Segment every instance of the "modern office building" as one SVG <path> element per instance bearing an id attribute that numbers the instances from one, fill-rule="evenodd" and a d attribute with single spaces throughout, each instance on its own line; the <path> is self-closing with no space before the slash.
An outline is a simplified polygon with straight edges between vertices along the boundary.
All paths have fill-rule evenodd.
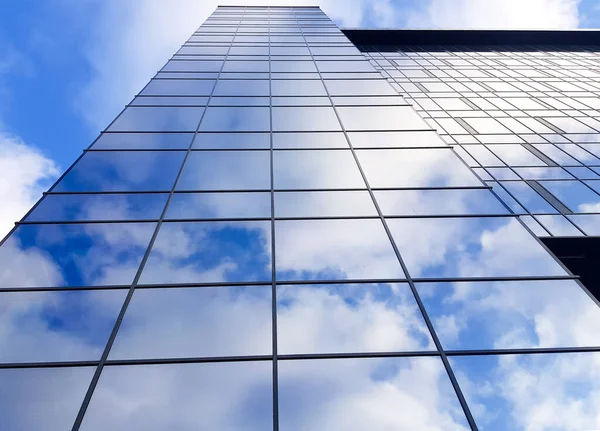
<path id="1" fill-rule="evenodd" d="M 220 430 L 343 431 L 600 430 L 600 318 L 595 253 L 600 227 L 600 48 L 597 32 L 341 30 L 317 7 L 219 7 L 18 224 L 0 246 L 0 430 Z"/>

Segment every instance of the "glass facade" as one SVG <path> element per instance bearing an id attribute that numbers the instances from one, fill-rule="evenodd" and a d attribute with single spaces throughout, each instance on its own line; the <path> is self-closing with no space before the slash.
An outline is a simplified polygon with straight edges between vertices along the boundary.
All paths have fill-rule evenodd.
<path id="1" fill-rule="evenodd" d="M 593 136 L 593 107 L 570 107 L 582 115 L 557 115 L 564 109 L 527 95 L 496 94 L 509 86 L 574 84 L 575 78 L 538 81 L 537 76 L 472 82 L 483 89 L 460 95 L 472 78 L 448 82 L 418 63 L 426 60 L 451 77 L 463 64 L 436 63 L 445 53 L 402 48 L 394 53 L 356 47 L 318 7 L 219 7 L 12 231 L 0 248 L 0 430 L 336 430 L 563 430 L 600 428 L 600 308 L 579 281 L 548 251 L 531 226 L 568 226 L 591 235 L 576 219 L 583 203 L 593 204 L 594 142 L 578 136 Z M 570 95 L 571 88 L 557 88 L 539 99 L 586 104 L 597 96 L 582 86 L 581 96 Z M 547 61 L 546 56 L 593 63 L 594 54 L 542 53 L 531 61 Z M 477 103 L 510 103 L 510 97 L 521 100 L 513 109 L 479 110 Z M 506 54 L 463 52 L 450 55 L 495 59 Z M 590 68 L 557 64 L 556 73 Z M 579 162 L 559 162 L 550 149 Z M 505 195 L 528 208 L 516 211 Z"/>
<path id="2" fill-rule="evenodd" d="M 435 47 L 386 45 L 360 47 L 371 62 L 441 136 L 497 194 L 505 203 L 538 236 L 596 236 L 600 234 L 600 124 L 598 120 L 600 105 L 600 53 L 594 47 L 510 46 L 484 46 L 472 47 L 450 46 Z"/>

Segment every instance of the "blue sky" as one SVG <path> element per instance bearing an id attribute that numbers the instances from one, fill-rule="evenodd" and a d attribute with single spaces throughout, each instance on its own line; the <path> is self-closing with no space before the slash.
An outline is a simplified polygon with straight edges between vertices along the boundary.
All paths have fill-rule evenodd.
<path id="1" fill-rule="evenodd" d="M 5 204 L 0 226 L 2 233 L 31 206 L 58 173 L 63 172 L 119 111 L 215 7 L 220 1 L 174 0 L 166 11 L 161 0 L 142 0 L 126 3 L 119 0 L 47 1 L 22 0 L 5 4 L 0 21 L 0 165 L 0 196 Z M 433 0 L 426 1 L 406 0 L 334 0 L 310 1 L 296 0 L 287 4 L 321 4 L 322 8 L 341 26 L 356 27 L 401 27 L 450 28 L 454 27 L 547 28 L 600 28 L 600 5 L 594 0 Z"/>

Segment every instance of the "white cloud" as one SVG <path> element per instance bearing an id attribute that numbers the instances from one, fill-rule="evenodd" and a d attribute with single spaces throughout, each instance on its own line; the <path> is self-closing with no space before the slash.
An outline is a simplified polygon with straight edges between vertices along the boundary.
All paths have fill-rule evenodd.
<path id="1" fill-rule="evenodd" d="M 2 210 L 0 214 L 0 238 L 4 237 L 14 225 L 15 221 L 19 220 L 41 196 L 58 174 L 57 165 L 36 148 L 26 144 L 20 138 L 6 134 L 0 132 L 0 200 L 2 204 Z"/>
<path id="2" fill-rule="evenodd" d="M 408 22 L 408 27 L 453 28 L 575 28 L 579 25 L 579 18 L 578 6 L 581 0 L 526 0 L 430 0 L 426 7 L 409 15 Z"/>

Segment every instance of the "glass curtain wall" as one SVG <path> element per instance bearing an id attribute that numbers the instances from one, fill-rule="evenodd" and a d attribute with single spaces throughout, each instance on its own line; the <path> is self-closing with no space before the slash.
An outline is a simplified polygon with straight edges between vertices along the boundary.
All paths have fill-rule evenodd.
<path id="1" fill-rule="evenodd" d="M 415 107 L 426 120 L 494 190 L 503 201 L 539 236 L 595 236 L 600 234 L 600 106 L 600 55 L 598 47 L 580 47 L 562 48 L 547 46 L 462 47 L 458 46 L 426 47 L 414 46 L 386 47 L 362 47 L 372 63 Z"/>
<path id="2" fill-rule="evenodd" d="M 565 412 L 552 426 L 577 418 L 580 427 L 596 425 L 600 354 L 600 310 L 576 281 L 482 180 L 482 172 L 470 168 L 317 7 L 220 7 L 212 14 L 7 237 L 0 248 L 0 429 L 89 430 L 218 430 L 469 430 L 544 429 L 544 412 Z"/>

